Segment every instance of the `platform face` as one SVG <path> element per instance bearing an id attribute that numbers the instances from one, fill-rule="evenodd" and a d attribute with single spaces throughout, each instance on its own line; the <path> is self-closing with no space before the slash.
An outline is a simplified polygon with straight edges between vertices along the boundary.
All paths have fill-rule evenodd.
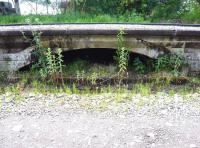
<path id="1" fill-rule="evenodd" d="M 185 25 L 163 24 L 47 24 L 45 25 L 0 25 L 0 53 L 2 58 L 0 64 L 5 65 L 3 63 L 10 63 L 6 65 L 10 65 L 11 65 L 12 69 L 16 69 L 20 68 L 30 63 L 30 59 L 31 54 L 25 51 L 32 45 L 31 40 L 35 32 L 41 33 L 41 43 L 42 47 L 47 48 L 61 48 L 65 51 L 89 48 L 95 49 L 96 48 L 108 48 L 117 49 L 117 35 L 121 29 L 125 32 L 124 39 L 124 45 L 128 48 L 133 52 L 147 56 L 151 58 L 157 58 L 158 56 L 167 52 L 174 53 L 178 52 L 183 54 L 190 65 L 190 70 L 196 72 L 200 72 L 200 25 Z M 17 60 L 19 59 L 25 59 L 25 61 Z M 15 66 L 13 67 L 13 60 Z M 3 58 L 5 57 L 11 57 L 9 58 Z M 9 62 L 7 59 L 11 59 Z M 0 68 L 6 66 L 1 66 Z"/>
<path id="2" fill-rule="evenodd" d="M 0 28 L 0 36 L 17 35 L 21 35 L 21 32 L 24 32 L 30 35 L 31 31 L 39 31 L 43 32 L 43 35 L 108 35 L 108 34 L 112 35 L 116 35 L 121 29 L 124 30 L 127 35 L 151 35 L 156 36 L 154 35 L 165 36 L 186 36 L 184 35 L 191 36 L 200 36 L 200 25 L 188 25 L 158 24 L 48 24 L 44 25 L 1 25 Z"/>

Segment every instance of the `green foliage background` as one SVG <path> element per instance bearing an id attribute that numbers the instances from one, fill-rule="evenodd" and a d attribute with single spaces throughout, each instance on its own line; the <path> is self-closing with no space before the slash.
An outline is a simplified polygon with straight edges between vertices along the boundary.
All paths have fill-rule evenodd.
<path id="1" fill-rule="evenodd" d="M 86 13 L 101 14 L 118 15 L 116 16 L 124 15 L 128 16 L 127 15 L 131 16 L 134 13 L 147 19 L 147 18 L 151 18 L 151 21 L 173 20 L 175 19 L 180 21 L 181 20 L 185 21 L 198 22 L 200 21 L 200 1 L 198 0 L 73 0 L 74 2 L 74 7 L 75 7 L 77 11 L 81 11 Z"/>
<path id="2" fill-rule="evenodd" d="M 64 11 L 55 15 L 41 15 L 17 16 L 16 15 L 12 16 L 1 16 L 0 22 L 1 24 L 18 23 L 24 23 L 25 18 L 29 18 L 34 20 L 35 18 L 39 18 L 42 23 L 65 22 L 125 22 L 135 23 L 152 22 L 157 22 L 186 23 L 193 23 L 195 24 L 200 23 L 200 0 L 70 0 L 66 12 Z M 26 0 L 31 1 L 33 0 Z"/>

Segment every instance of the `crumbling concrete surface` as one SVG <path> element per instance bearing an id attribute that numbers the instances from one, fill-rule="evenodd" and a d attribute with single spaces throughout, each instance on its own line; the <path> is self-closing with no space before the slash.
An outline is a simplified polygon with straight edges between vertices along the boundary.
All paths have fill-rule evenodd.
<path id="1" fill-rule="evenodd" d="M 151 58 L 157 58 L 159 55 L 169 53 L 176 53 L 183 54 L 187 61 L 189 65 L 189 69 L 190 73 L 200 73 L 200 25 L 184 25 L 170 24 L 166 25 L 158 24 L 94 24 L 53 24 L 51 25 L 10 25 L 8 26 L 4 25 L 0 26 L 0 53 L 5 54 L 23 54 L 19 53 L 26 49 L 31 45 L 31 39 L 33 39 L 33 32 L 40 34 L 41 46 L 45 48 L 61 48 L 65 51 L 89 48 L 95 49 L 96 48 L 108 48 L 117 49 L 117 34 L 121 28 L 125 31 L 124 40 L 124 45 L 128 48 L 133 52 L 147 56 Z M 17 69 L 22 66 L 9 66 L 12 71 L 14 67 L 16 71 Z M 2 61 L 0 65 L 4 65 L 6 61 Z M 30 61 L 28 60 L 24 65 L 25 67 Z M 11 60 L 17 61 L 17 58 Z"/>

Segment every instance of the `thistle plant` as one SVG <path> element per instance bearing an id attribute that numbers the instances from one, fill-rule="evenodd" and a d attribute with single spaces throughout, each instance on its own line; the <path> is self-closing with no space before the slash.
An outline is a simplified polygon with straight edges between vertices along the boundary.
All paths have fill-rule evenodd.
<path id="1" fill-rule="evenodd" d="M 43 55 L 42 59 L 39 58 L 38 60 L 40 68 L 40 75 L 43 79 L 48 78 L 49 76 L 53 83 L 54 81 L 58 82 L 59 79 L 61 79 L 63 84 L 63 60 L 62 49 L 57 49 L 55 53 L 49 48 L 45 49 L 43 49 L 42 56 Z M 40 58 L 41 56 L 41 55 L 39 56 Z M 42 64 L 39 63 L 43 62 L 42 63 Z M 38 64 L 37 62 L 36 64 Z"/>
<path id="2" fill-rule="evenodd" d="M 63 68 L 62 70 L 63 66 L 63 60 L 62 49 L 60 48 L 58 48 L 56 54 L 57 52 L 58 57 L 57 55 L 57 61 L 56 59 L 57 63 L 57 68 L 60 74 L 64 73 L 63 72 Z"/>
<path id="3" fill-rule="evenodd" d="M 118 70 L 118 74 L 120 81 L 121 83 L 121 81 L 124 77 L 127 72 L 128 63 L 129 59 L 129 52 L 130 52 L 128 48 L 125 47 L 124 42 L 124 37 L 125 33 L 124 30 L 121 29 L 118 34 L 117 37 L 117 47 L 118 47 L 116 51 L 116 56 L 114 58 L 117 64 Z"/>

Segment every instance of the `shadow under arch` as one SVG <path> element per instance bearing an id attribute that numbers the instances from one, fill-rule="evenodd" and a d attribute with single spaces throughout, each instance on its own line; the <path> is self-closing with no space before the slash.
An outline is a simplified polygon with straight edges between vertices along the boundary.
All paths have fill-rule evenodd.
<path id="1" fill-rule="evenodd" d="M 116 49 L 112 48 L 80 48 L 82 49 L 78 49 L 63 51 L 64 61 L 65 64 L 73 61 L 77 59 L 87 60 L 88 61 L 92 63 L 96 63 L 105 64 L 115 63 L 114 55 L 115 57 L 116 55 Z M 143 54 L 142 54 L 132 51 L 130 53 L 129 61 L 132 62 L 133 62 L 134 59 L 138 57 L 141 61 L 145 63 L 146 60 L 149 59 L 155 59 Z"/>
<path id="2" fill-rule="evenodd" d="M 63 54 L 64 65 L 66 65 L 74 61 L 79 60 L 79 59 L 88 61 L 90 63 L 94 63 L 106 65 L 113 64 L 115 64 L 115 61 L 114 56 L 116 56 L 116 49 L 112 48 L 79 48 L 81 49 L 65 50 L 61 53 Z M 147 60 L 148 62 L 149 58 L 150 60 L 154 60 L 154 58 L 149 57 L 146 55 L 141 54 L 136 52 L 131 51 L 130 53 L 129 60 L 129 66 L 130 66 L 134 65 L 132 64 L 135 58 L 139 58 L 144 64 L 148 66 Z M 31 69 L 32 65 L 33 64 L 30 64 L 20 69 L 20 71 L 25 71 Z"/>

